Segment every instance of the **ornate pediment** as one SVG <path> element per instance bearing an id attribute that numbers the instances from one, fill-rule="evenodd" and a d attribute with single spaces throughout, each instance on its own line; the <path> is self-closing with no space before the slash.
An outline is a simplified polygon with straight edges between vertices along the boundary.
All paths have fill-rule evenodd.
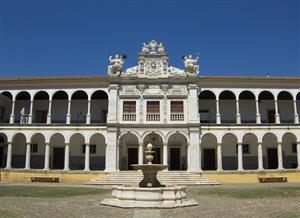
<path id="1" fill-rule="evenodd" d="M 164 92 L 163 91 L 160 87 L 159 85 L 151 85 L 146 89 L 144 91 L 144 97 L 149 97 L 153 98 L 154 97 L 159 98 L 164 96 Z"/>
<path id="2" fill-rule="evenodd" d="M 168 88 L 167 95 L 168 97 L 172 98 L 172 97 L 176 98 L 181 97 L 186 97 L 188 93 L 187 91 L 187 87 L 185 86 L 177 85 L 173 85 L 169 90 Z"/>
<path id="3" fill-rule="evenodd" d="M 134 97 L 138 97 L 140 96 L 140 92 L 135 85 L 129 85 L 125 86 L 122 86 L 120 92 L 120 96 L 123 97 L 130 97 L 130 98 Z"/>

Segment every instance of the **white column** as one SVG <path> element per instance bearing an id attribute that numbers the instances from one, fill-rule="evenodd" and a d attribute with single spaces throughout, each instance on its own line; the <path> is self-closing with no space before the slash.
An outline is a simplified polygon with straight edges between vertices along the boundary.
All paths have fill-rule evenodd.
<path id="1" fill-rule="evenodd" d="M 276 100 L 274 101 L 275 105 L 275 122 L 276 124 L 280 124 L 280 116 L 278 112 L 278 100 Z"/>
<path id="2" fill-rule="evenodd" d="M 221 171 L 223 170 L 222 163 L 222 145 L 223 144 L 219 143 L 217 145 L 217 171 Z"/>
<path id="3" fill-rule="evenodd" d="M 28 116 L 28 124 L 32 124 L 32 119 L 33 113 L 32 115 L 33 111 L 33 101 L 34 103 L 33 99 L 31 102 L 30 100 L 30 112 Z"/>
<path id="4" fill-rule="evenodd" d="M 70 170 L 69 165 L 69 156 L 70 152 L 69 145 L 67 142 L 65 145 L 65 151 L 64 166 L 64 170 L 66 171 Z"/>
<path id="5" fill-rule="evenodd" d="M 257 99 L 255 100 L 256 106 L 256 124 L 261 124 L 261 117 L 259 109 L 259 100 Z"/>
<path id="6" fill-rule="evenodd" d="M 66 118 L 66 124 L 70 124 L 71 122 L 71 113 L 70 115 L 71 109 L 71 101 L 69 98 L 68 102 L 68 106 Z"/>
<path id="7" fill-rule="evenodd" d="M 108 127 L 107 130 L 107 142 L 105 160 L 105 172 L 115 172 L 117 169 L 117 129 L 114 127 Z"/>
<path id="8" fill-rule="evenodd" d="M 48 109 L 47 120 L 47 124 L 51 124 L 51 115 L 52 105 L 52 101 L 50 98 L 49 103 Z"/>
<path id="9" fill-rule="evenodd" d="M 297 157 L 298 167 L 297 167 L 300 171 L 300 142 L 297 142 Z"/>
<path id="10" fill-rule="evenodd" d="M 264 169 L 263 166 L 263 154 L 262 143 L 260 142 L 258 142 L 258 170 L 262 170 Z"/>
<path id="11" fill-rule="evenodd" d="M 31 144 L 30 143 L 26 143 L 26 154 L 25 165 L 25 169 L 30 169 L 30 164 L 31 150 Z"/>
<path id="12" fill-rule="evenodd" d="M 281 142 L 278 142 L 277 146 L 278 160 L 278 168 L 279 170 L 283 169 L 283 161 L 282 150 L 282 146 Z"/>
<path id="13" fill-rule="evenodd" d="M 216 123 L 219 124 L 221 123 L 221 117 L 219 111 L 219 100 L 220 99 L 216 98 Z"/>
<path id="14" fill-rule="evenodd" d="M 201 143 L 199 143 L 199 171 L 202 171 L 202 152 Z"/>
<path id="15" fill-rule="evenodd" d="M 163 145 L 163 163 L 164 165 L 168 165 L 168 149 L 167 142 L 164 142 Z"/>
<path id="16" fill-rule="evenodd" d="M 45 155 L 44 166 L 44 170 L 49 170 L 49 162 L 50 150 L 50 146 L 48 142 L 46 142 L 45 145 Z"/>
<path id="17" fill-rule="evenodd" d="M 295 124 L 299 124 L 299 116 L 297 110 L 297 101 L 295 100 L 293 101 L 294 107 L 294 122 Z"/>
<path id="18" fill-rule="evenodd" d="M 13 124 L 14 123 L 14 119 L 15 115 L 14 117 L 15 105 L 15 99 L 13 99 L 12 104 L 12 108 L 10 116 L 10 124 Z"/>
<path id="19" fill-rule="evenodd" d="M 187 147 L 187 169 L 190 172 L 199 172 L 200 170 L 199 161 L 200 163 L 199 152 L 199 145 L 200 139 L 199 132 L 199 128 L 190 128 L 190 138 L 189 143 Z"/>
<path id="20" fill-rule="evenodd" d="M 243 167 L 243 151 L 242 147 L 243 145 L 242 143 L 238 143 L 238 171 L 240 171 L 244 170 Z"/>
<path id="21" fill-rule="evenodd" d="M 89 96 L 88 98 L 87 112 L 86 117 L 86 124 L 90 124 L 91 122 L 91 100 Z"/>
<path id="22" fill-rule="evenodd" d="M 143 143 L 141 142 L 139 143 L 138 154 L 138 164 L 143 164 L 143 155 L 144 157 L 143 153 L 144 155 L 143 147 Z"/>
<path id="23" fill-rule="evenodd" d="M 236 122 L 237 124 L 241 124 L 241 117 L 239 109 L 239 100 L 236 100 Z"/>
<path id="24" fill-rule="evenodd" d="M 7 153 L 6 168 L 4 169 L 11 169 L 12 155 L 12 143 L 10 142 L 8 142 Z"/>
<path id="25" fill-rule="evenodd" d="M 89 143 L 86 143 L 85 146 L 85 166 L 84 171 L 90 171 L 90 147 Z"/>

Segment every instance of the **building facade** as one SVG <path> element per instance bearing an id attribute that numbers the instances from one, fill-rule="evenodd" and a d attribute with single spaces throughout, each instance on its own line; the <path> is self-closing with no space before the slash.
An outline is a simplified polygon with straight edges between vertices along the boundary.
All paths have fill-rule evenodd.
<path id="1" fill-rule="evenodd" d="M 169 65 L 169 57 L 162 44 L 153 40 L 147 44 L 144 43 L 135 67 L 123 69 L 126 56 L 109 57 L 108 77 L 16 78 L 0 78 L 0 165 L 2 169 L 41 170 L 73 170 L 115 172 L 121 170 L 131 170 L 131 164 L 144 162 L 143 148 L 150 142 L 154 145 L 155 153 L 154 163 L 169 164 L 168 170 L 182 170 L 192 172 L 217 171 L 233 171 L 296 170 L 300 170 L 300 127 L 299 123 L 300 103 L 300 78 L 242 77 L 205 77 L 199 76 L 198 60 L 190 55 L 183 58 L 183 70 Z"/>

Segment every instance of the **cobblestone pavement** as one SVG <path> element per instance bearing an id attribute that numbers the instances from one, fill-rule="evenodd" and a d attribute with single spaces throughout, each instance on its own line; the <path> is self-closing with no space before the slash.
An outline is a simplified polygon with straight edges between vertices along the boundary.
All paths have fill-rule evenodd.
<path id="1" fill-rule="evenodd" d="M 111 218 L 115 217 L 146 218 L 189 217 L 228 217 L 232 218 L 239 217 L 274 217 L 295 212 L 300 213 L 300 199 L 295 197 L 283 198 L 278 197 L 257 199 L 241 199 L 225 197 L 192 195 L 199 204 L 198 206 L 175 209 L 165 209 L 161 210 L 155 209 L 123 209 L 112 207 L 103 206 L 98 203 L 105 198 L 110 197 L 110 194 L 100 195 L 101 196 L 94 195 L 59 198 L 40 198 L 18 197 L 0 197 L 0 211 L 6 211 L 14 213 L 18 217 L 41 217 L 45 218 L 50 217 L 105 217 Z M 292 184 L 268 184 L 258 185 L 223 185 L 224 188 L 246 187 L 251 188 L 267 186 L 288 186 Z M 191 192 L 199 187 L 188 188 Z M 9 184 L 0 184 L 1 185 L 11 185 Z"/>

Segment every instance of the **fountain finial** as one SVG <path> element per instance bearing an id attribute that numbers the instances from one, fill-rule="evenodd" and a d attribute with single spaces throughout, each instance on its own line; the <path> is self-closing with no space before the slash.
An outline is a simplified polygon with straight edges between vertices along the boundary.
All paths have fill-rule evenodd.
<path id="1" fill-rule="evenodd" d="M 148 143 L 146 147 L 145 155 L 146 161 L 147 159 L 147 164 L 152 164 L 152 160 L 154 159 L 153 153 L 155 152 L 151 149 L 153 149 L 153 145 L 150 143 Z"/>

